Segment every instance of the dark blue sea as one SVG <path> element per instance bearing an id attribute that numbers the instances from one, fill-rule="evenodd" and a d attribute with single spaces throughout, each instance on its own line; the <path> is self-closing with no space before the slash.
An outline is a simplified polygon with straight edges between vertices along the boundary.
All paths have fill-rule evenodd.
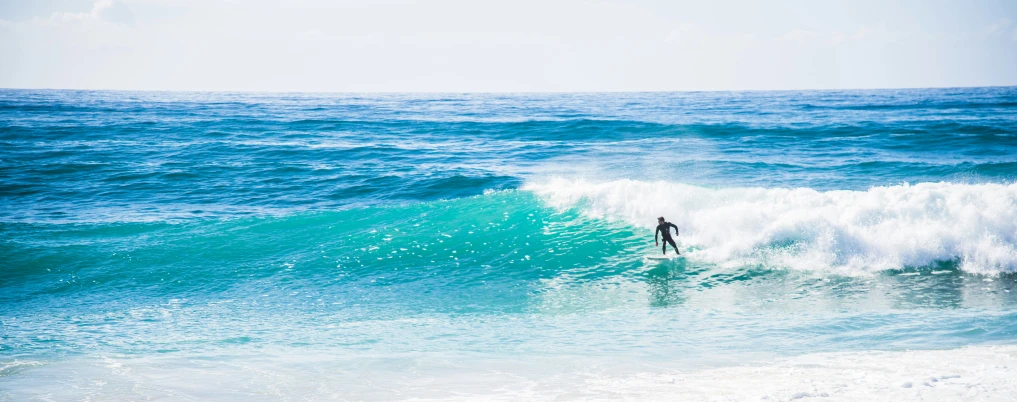
<path id="1" fill-rule="evenodd" d="M 776 399 L 835 391 L 769 388 L 765 379 L 799 366 L 788 361 L 819 359 L 828 371 L 815 380 L 837 377 L 863 401 L 872 379 L 844 378 L 853 367 L 882 366 L 910 391 L 974 378 L 991 384 L 992 372 L 976 373 L 986 359 L 1017 353 L 1017 87 L 836 91 L 552 94 L 390 94 L 232 93 L 0 90 L 0 400 L 137 400 L 668 399 L 736 381 Z M 662 253 L 652 240 L 658 215 L 677 225 L 681 258 L 657 262 L 643 257 Z M 932 381 L 913 370 L 938 368 L 943 378 Z"/>

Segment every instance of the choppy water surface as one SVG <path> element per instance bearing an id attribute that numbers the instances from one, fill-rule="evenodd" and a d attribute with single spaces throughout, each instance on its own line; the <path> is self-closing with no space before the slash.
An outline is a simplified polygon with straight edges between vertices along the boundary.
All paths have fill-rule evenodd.
<path id="1" fill-rule="evenodd" d="M 517 373 L 638 372 L 663 368 L 715 367 L 811 353 L 935 349 L 1014 343 L 1017 328 L 1017 88 L 654 94 L 406 95 L 171 93 L 2 90 L 0 100 L 0 398 L 91 396 L 113 398 L 291 397 L 371 399 L 453 396 L 419 391 L 428 380 L 449 388 L 514 384 L 506 379 L 475 378 L 476 383 L 442 382 L 467 372 Z M 678 225 L 684 259 L 660 263 L 641 259 L 653 251 L 652 229 L 659 214 Z M 306 391 L 324 383 L 353 382 L 369 379 L 325 394 Z"/>

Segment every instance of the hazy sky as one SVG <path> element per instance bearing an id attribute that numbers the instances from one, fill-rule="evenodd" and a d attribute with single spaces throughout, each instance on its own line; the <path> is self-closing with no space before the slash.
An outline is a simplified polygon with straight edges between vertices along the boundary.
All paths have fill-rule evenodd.
<path id="1" fill-rule="evenodd" d="M 923 87 L 1017 85 L 1017 0 L 986 1 L 550 1 L 382 1 L 116 0 L 0 0 L 0 87 L 183 90 L 300 91 L 635 91 Z"/>

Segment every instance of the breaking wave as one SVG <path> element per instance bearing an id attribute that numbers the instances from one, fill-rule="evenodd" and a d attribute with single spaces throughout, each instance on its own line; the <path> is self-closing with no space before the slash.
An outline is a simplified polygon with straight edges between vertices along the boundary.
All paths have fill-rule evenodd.
<path id="1" fill-rule="evenodd" d="M 819 191 L 807 188 L 709 188 L 664 181 L 653 182 L 625 180 L 603 182 L 558 178 L 525 184 L 524 189 L 535 193 L 552 206 L 559 209 L 577 208 L 589 216 L 623 222 L 636 227 L 652 229 L 657 216 L 663 215 L 681 229 L 679 240 L 690 258 L 722 265 L 760 264 L 798 269 L 831 269 L 847 274 L 926 266 L 952 260 L 967 272 L 990 275 L 1017 271 L 1017 184 L 962 184 L 946 182 L 873 187 L 865 191 Z"/>

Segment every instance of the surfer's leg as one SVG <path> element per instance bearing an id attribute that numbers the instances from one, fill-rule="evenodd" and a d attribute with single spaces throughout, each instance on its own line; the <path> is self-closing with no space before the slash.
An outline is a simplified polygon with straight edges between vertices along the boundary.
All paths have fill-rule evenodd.
<path id="1" fill-rule="evenodd" d="M 666 249 L 666 245 L 669 243 L 674 249 L 676 252 L 676 253 L 680 255 L 680 251 L 678 249 L 674 240 L 669 238 L 670 239 L 666 239 L 664 248 Z"/>
<path id="2" fill-rule="evenodd" d="M 665 240 L 661 243 L 663 244 L 662 248 L 662 252 L 665 256 L 666 255 L 667 241 L 667 239 L 663 239 Z"/>

